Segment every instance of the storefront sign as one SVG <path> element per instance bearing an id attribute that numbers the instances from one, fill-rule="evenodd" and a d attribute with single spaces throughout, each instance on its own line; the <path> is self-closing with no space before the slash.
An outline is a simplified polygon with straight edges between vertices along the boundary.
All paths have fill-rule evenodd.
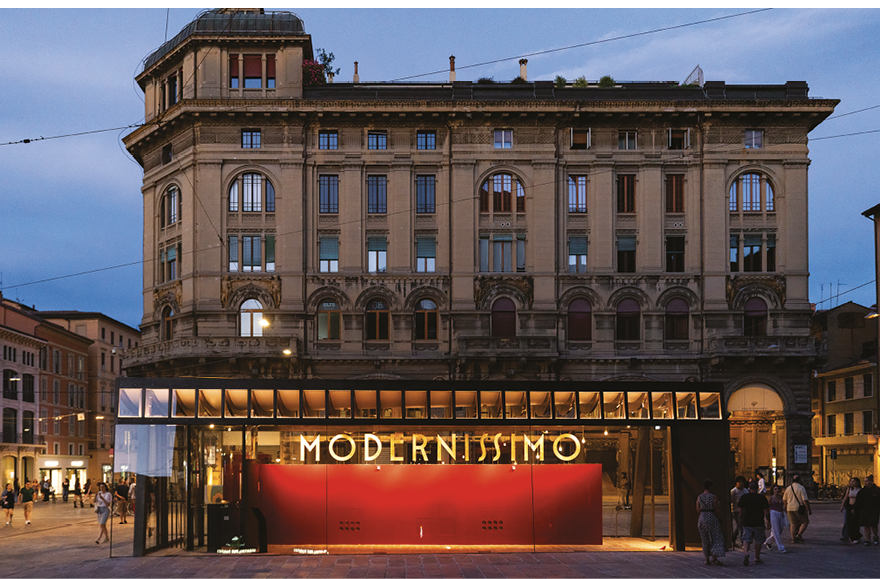
<path id="1" fill-rule="evenodd" d="M 459 442 L 462 444 L 462 458 L 466 461 L 470 461 L 471 441 L 480 441 L 480 455 L 475 459 L 479 462 L 498 462 L 501 457 L 501 442 L 502 433 L 497 433 L 493 436 L 487 433 L 477 438 L 466 434 L 460 437 L 455 434 L 447 436 L 435 435 L 438 448 L 444 450 L 451 457 L 458 457 Z M 411 461 L 421 460 L 427 462 L 429 458 L 426 449 L 430 437 L 416 433 L 408 436 L 390 434 L 388 442 L 391 462 L 404 462 L 405 457 L 401 453 L 401 447 L 408 443 L 411 448 Z M 535 439 L 527 434 L 511 434 L 509 438 L 511 446 L 511 456 L 514 461 L 520 455 L 524 461 L 529 461 L 531 455 L 539 462 L 545 462 L 545 444 L 549 444 L 543 433 Z M 570 433 L 564 433 L 555 437 L 550 445 L 554 454 L 560 461 L 570 462 L 579 456 L 581 449 L 580 439 Z M 339 434 L 329 438 L 327 449 L 334 461 L 347 462 L 356 455 L 357 442 L 348 434 Z M 323 435 L 317 435 L 310 440 L 304 435 L 300 435 L 300 461 L 304 461 L 312 453 L 316 462 L 321 462 L 321 442 L 328 439 Z M 366 433 L 363 440 L 363 454 L 365 462 L 371 462 L 378 458 L 383 449 L 383 442 L 377 435 Z M 574 448 L 562 447 L 564 441 L 571 441 Z M 436 461 L 441 462 L 440 453 L 437 453 Z M 521 450 L 518 456 L 518 444 Z"/>

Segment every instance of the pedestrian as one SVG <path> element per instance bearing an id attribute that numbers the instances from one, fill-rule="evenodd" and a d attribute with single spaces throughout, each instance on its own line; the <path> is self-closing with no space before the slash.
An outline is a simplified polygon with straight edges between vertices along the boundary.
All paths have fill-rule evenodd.
<path id="1" fill-rule="evenodd" d="M 738 505 L 740 509 L 743 532 L 742 538 L 744 550 L 743 565 L 749 565 L 750 558 L 749 549 L 753 542 L 755 547 L 755 556 L 754 560 L 756 564 L 762 564 L 761 553 L 761 548 L 766 539 L 766 529 L 771 529 L 770 507 L 766 497 L 758 493 L 758 484 L 755 480 L 749 484 L 749 493 L 741 497 Z"/>
<path id="2" fill-rule="evenodd" d="M 766 490 L 766 484 L 763 475 L 758 471 L 755 472 L 756 481 L 758 484 L 758 494 L 765 494 Z"/>
<path id="3" fill-rule="evenodd" d="M 771 534 L 769 538 L 764 542 L 764 546 L 768 551 L 772 550 L 771 540 L 775 540 L 778 552 L 783 554 L 787 552 L 782 540 L 783 529 L 787 521 L 785 511 L 785 503 L 782 497 L 783 491 L 779 485 L 773 485 L 768 500 L 770 506 Z"/>
<path id="4" fill-rule="evenodd" d="M 733 537 L 732 544 L 736 548 L 737 541 L 741 536 L 742 530 L 738 505 L 740 498 L 749 492 L 745 487 L 746 483 L 745 477 L 740 475 L 735 478 L 735 485 L 730 491 L 730 501 L 732 513 L 733 529 Z"/>
<path id="5" fill-rule="evenodd" d="M 128 495 L 128 499 L 130 507 L 131 515 L 134 516 L 136 507 L 136 486 L 137 482 L 135 477 L 133 475 L 131 478 L 131 483 L 129 487 Z"/>
<path id="6" fill-rule="evenodd" d="M 804 543 L 803 534 L 809 525 L 811 512 L 811 506 L 809 502 L 806 490 L 802 484 L 799 475 L 795 475 L 792 480 L 792 484 L 786 489 L 783 498 L 786 504 L 786 512 L 790 525 L 790 531 L 793 543 Z"/>
<path id="7" fill-rule="evenodd" d="M 105 482 L 99 482 L 95 500 L 95 510 L 97 517 L 100 530 L 99 538 L 94 543 L 98 544 L 109 541 L 109 533 L 107 527 L 107 522 L 110 516 L 110 508 L 113 501 L 113 496 L 109 491 Z"/>
<path id="8" fill-rule="evenodd" d="M 63 503 L 67 503 L 69 494 L 70 486 L 69 478 L 65 478 L 62 484 L 62 499 Z"/>
<path id="9" fill-rule="evenodd" d="M 21 487 L 20 486 L 19 480 L 16 476 L 13 480 L 13 489 L 17 496 L 18 495 L 19 495 Z"/>
<path id="10" fill-rule="evenodd" d="M 725 553 L 724 539 L 720 520 L 718 516 L 720 505 L 719 499 L 713 494 L 709 490 L 713 484 L 713 480 L 707 479 L 703 482 L 704 490 L 697 498 L 696 507 L 698 514 L 698 529 L 701 537 L 702 549 L 706 565 L 723 565 L 717 557 L 724 557 Z"/>
<path id="11" fill-rule="evenodd" d="M 79 502 L 79 507 L 84 509 L 83 500 L 83 493 L 79 478 L 76 478 L 74 485 L 74 508 L 77 508 L 77 502 Z"/>
<path id="12" fill-rule="evenodd" d="M 858 494 L 855 504 L 859 519 L 859 525 L 863 527 L 864 533 L 864 545 L 869 547 L 872 543 L 872 534 L 873 536 L 873 545 L 880 545 L 880 538 L 878 538 L 878 519 L 880 519 L 880 489 L 874 483 L 874 478 L 872 474 L 865 477 L 865 486 Z"/>
<path id="13" fill-rule="evenodd" d="M 13 517 L 16 498 L 15 492 L 11 483 L 7 483 L 5 489 L 0 496 L 0 504 L 5 512 L 6 525 L 11 525 Z"/>
<path id="14" fill-rule="evenodd" d="M 840 509 L 844 514 L 845 527 L 844 531 L 846 543 L 858 544 L 861 537 L 859 514 L 856 507 L 856 501 L 858 495 L 862 489 L 860 480 L 856 477 L 850 479 L 849 484 L 842 500 Z"/>
<path id="15" fill-rule="evenodd" d="M 31 525 L 31 514 L 34 510 L 34 497 L 37 493 L 37 484 L 30 481 L 25 481 L 24 487 L 18 495 L 18 501 L 24 509 L 24 525 Z"/>
<path id="16" fill-rule="evenodd" d="M 44 478 L 41 484 L 41 490 L 43 497 L 43 502 L 48 502 L 49 500 L 50 484 L 48 480 L 48 477 L 44 477 Z"/>
<path id="17" fill-rule="evenodd" d="M 93 504 L 91 490 L 92 484 L 90 478 L 87 478 L 84 486 L 83 491 L 88 498 L 90 502 L 90 509 L 94 506 Z"/>
<path id="18" fill-rule="evenodd" d="M 629 504 L 631 489 L 631 484 L 629 483 L 628 476 L 626 472 L 622 472 L 619 486 L 620 490 L 620 500 L 624 509 L 629 509 L 631 504 Z"/>
<path id="19" fill-rule="evenodd" d="M 118 511 L 120 518 L 119 524 L 127 524 L 127 512 L 129 488 L 125 483 L 124 479 L 120 479 L 120 482 L 115 486 L 114 495 L 118 502 Z"/>

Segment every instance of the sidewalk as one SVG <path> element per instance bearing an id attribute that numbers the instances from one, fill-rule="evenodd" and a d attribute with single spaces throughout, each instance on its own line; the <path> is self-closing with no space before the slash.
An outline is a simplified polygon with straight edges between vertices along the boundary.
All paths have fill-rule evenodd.
<path id="1" fill-rule="evenodd" d="M 728 552 L 722 568 L 705 566 L 700 551 L 676 552 L 658 550 L 667 542 L 657 540 L 657 552 L 599 552 L 553 553 L 367 555 L 262 555 L 228 556 L 170 551 L 142 558 L 130 558 L 133 525 L 119 525 L 118 518 L 112 519 L 112 558 L 110 544 L 94 545 L 98 532 L 95 515 L 90 509 L 80 510 L 59 501 L 56 505 L 41 503 L 34 509 L 33 525 L 25 526 L 22 509 L 16 507 L 13 526 L 0 529 L 0 557 L 4 577 L 346 577 L 749 577 L 877 577 L 880 560 L 880 547 L 844 544 L 838 540 L 842 519 L 836 502 L 814 504 L 813 520 L 805 535 L 807 543 L 793 546 L 786 537 L 787 554 L 764 553 L 764 565 L 742 566 L 742 551 Z"/>

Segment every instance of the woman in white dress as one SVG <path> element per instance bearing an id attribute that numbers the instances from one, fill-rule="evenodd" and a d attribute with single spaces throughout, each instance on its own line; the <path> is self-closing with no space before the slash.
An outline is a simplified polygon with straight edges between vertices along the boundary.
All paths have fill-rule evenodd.
<path id="1" fill-rule="evenodd" d="M 97 514 L 98 522 L 100 529 L 100 533 L 98 539 L 94 542 L 97 544 L 109 541 L 109 533 L 106 525 L 110 515 L 110 509 L 113 499 L 113 495 L 109 492 L 107 484 L 103 482 L 98 482 L 98 491 L 95 498 L 95 511 Z"/>

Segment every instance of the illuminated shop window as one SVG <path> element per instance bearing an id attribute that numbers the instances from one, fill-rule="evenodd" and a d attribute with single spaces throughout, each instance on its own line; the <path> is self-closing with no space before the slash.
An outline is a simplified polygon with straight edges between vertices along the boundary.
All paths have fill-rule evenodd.
<path id="1" fill-rule="evenodd" d="M 656 392 L 651 394 L 652 400 L 653 419 L 674 419 L 674 409 L 673 396 L 671 392 Z"/>

